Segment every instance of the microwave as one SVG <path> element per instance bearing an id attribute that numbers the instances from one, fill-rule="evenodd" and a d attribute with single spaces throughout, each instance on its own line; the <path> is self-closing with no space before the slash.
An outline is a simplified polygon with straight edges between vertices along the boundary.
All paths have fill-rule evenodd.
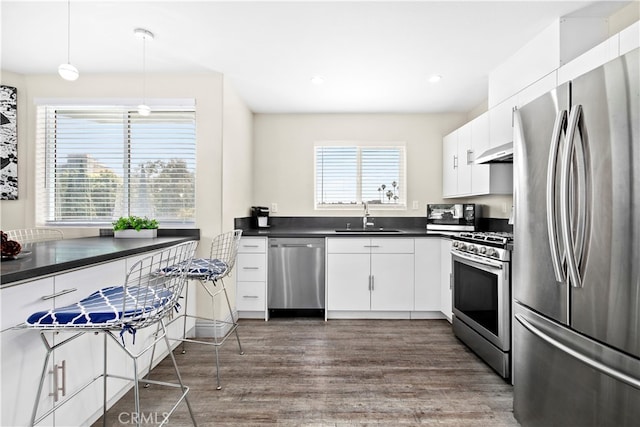
<path id="1" fill-rule="evenodd" d="M 472 204 L 427 204 L 427 230 L 473 231 L 476 230 L 480 216 L 480 205 Z"/>

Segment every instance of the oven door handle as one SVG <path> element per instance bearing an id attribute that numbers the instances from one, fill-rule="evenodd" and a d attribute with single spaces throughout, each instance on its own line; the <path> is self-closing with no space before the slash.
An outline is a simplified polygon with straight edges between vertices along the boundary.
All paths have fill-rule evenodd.
<path id="1" fill-rule="evenodd" d="M 485 259 L 481 262 L 474 258 L 465 254 L 458 252 L 453 252 L 452 250 L 452 255 L 454 258 L 458 258 L 464 261 L 468 264 L 479 269 L 485 270 L 490 269 L 497 269 L 501 271 L 503 270 L 503 266 L 501 262 L 492 260 L 487 258 L 485 261 Z"/>

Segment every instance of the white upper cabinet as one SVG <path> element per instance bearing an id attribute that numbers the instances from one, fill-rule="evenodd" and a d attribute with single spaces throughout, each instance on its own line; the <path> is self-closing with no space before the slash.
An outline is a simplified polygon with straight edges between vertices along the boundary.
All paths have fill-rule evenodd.
<path id="1" fill-rule="evenodd" d="M 443 161 L 442 165 L 443 173 L 443 197 L 451 197 L 457 195 L 458 177 L 457 169 L 458 161 L 458 135 L 457 130 L 443 137 Z"/>
<path id="2" fill-rule="evenodd" d="M 471 194 L 472 156 L 472 128 L 470 123 L 469 123 L 443 138 L 443 197 L 457 197 Z"/>
<path id="3" fill-rule="evenodd" d="M 640 47 L 640 21 L 636 21 L 636 22 L 623 30 L 619 34 L 619 55 L 623 55 L 627 53 L 636 48 Z"/>
<path id="4" fill-rule="evenodd" d="M 602 18 L 563 18 L 555 21 L 519 50 L 506 61 L 491 72 L 489 76 L 489 82 L 488 105 L 490 109 L 582 54 L 608 37 L 608 27 L 607 20 Z"/>
<path id="5" fill-rule="evenodd" d="M 458 169 L 457 167 L 458 179 L 457 194 L 464 195 L 471 194 L 471 184 L 473 164 L 472 131 L 471 123 L 469 123 L 458 129 Z"/>
<path id="6" fill-rule="evenodd" d="M 475 165 L 475 159 L 488 149 L 501 144 L 494 144 L 493 138 L 491 134 L 489 113 L 485 113 L 443 138 L 443 198 L 490 194 L 508 194 L 512 192 L 512 165 L 507 164 L 485 165 Z M 508 142 L 512 142 L 511 112 L 513 107 L 509 106 L 508 115 L 506 112 L 500 117 L 503 128 L 498 130 L 503 134 L 501 138 Z"/>

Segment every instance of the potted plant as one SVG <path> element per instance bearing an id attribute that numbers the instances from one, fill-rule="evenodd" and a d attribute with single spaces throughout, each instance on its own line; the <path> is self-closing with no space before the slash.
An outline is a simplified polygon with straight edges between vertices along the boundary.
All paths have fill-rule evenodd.
<path id="1" fill-rule="evenodd" d="M 114 237 L 119 238 L 153 238 L 157 237 L 158 220 L 150 219 L 146 217 L 129 216 L 127 217 L 121 217 L 117 220 L 113 222 Z"/>

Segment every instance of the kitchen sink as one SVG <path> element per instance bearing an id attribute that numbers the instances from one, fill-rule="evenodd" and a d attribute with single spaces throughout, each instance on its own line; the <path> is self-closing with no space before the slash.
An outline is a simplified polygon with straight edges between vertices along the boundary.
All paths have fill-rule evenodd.
<path id="1" fill-rule="evenodd" d="M 348 228 L 335 229 L 335 232 L 342 233 L 400 233 L 402 230 L 380 227 L 374 227 L 370 228 Z"/>

